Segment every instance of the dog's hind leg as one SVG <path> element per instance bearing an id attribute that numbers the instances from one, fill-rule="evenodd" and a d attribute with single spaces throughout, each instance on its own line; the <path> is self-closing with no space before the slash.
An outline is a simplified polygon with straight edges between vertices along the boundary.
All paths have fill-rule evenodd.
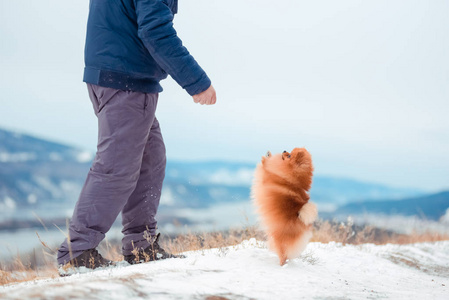
<path id="1" fill-rule="evenodd" d="M 280 264 L 280 266 L 283 266 L 286 262 L 288 257 L 286 251 L 284 247 L 280 245 L 277 250 L 279 258 Z"/>
<path id="2" fill-rule="evenodd" d="M 282 266 L 286 263 L 287 259 L 287 257 L 284 253 L 284 255 L 280 256 L 280 266 Z"/>
<path id="3" fill-rule="evenodd" d="M 268 243 L 270 250 L 276 253 L 279 258 L 280 265 L 283 266 L 285 263 L 288 257 L 285 249 L 282 245 L 280 240 L 276 239 L 275 236 L 271 236 L 268 241 Z"/>

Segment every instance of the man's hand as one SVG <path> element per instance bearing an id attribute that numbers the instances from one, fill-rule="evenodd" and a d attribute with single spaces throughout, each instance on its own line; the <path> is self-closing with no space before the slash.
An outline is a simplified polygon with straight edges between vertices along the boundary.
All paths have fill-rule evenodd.
<path id="1" fill-rule="evenodd" d="M 202 105 L 212 105 L 216 103 L 216 93 L 214 87 L 211 85 L 207 90 L 202 92 L 198 94 L 193 96 L 193 99 L 195 103 L 199 103 Z"/>

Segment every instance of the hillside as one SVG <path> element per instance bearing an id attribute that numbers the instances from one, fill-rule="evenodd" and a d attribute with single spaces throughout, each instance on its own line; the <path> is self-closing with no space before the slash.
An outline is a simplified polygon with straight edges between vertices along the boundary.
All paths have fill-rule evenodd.
<path id="1" fill-rule="evenodd" d="M 215 299 L 389 299 L 447 299 L 449 280 L 449 241 L 406 245 L 389 245 L 377 246 L 372 244 L 354 245 L 310 243 L 301 258 L 289 261 L 287 265 L 280 267 L 276 256 L 268 250 L 265 243 L 250 239 L 236 246 L 189 252 L 186 253 L 187 259 L 174 259 L 133 266 L 123 263 L 114 268 L 60 278 L 37 280 L 0 288 L 0 299 L 26 299 L 30 298 L 51 299 Z"/>
<path id="2" fill-rule="evenodd" d="M 61 208 L 64 204 L 76 202 L 76 195 L 82 187 L 83 182 L 82 177 L 86 174 L 93 157 L 91 153 L 68 146 L 9 131 L 0 130 L 0 219 L 5 217 L 26 218 L 30 216 L 23 209 L 30 210 L 40 209 L 44 218 L 47 216 L 46 212 Z M 18 210 L 22 212 L 18 214 L 14 214 Z"/>
<path id="3" fill-rule="evenodd" d="M 436 194 L 411 198 L 396 201 L 392 200 L 378 201 L 373 202 L 353 203 L 348 204 L 341 207 L 334 213 L 337 214 L 346 215 L 351 214 L 374 214 L 397 215 L 411 216 L 416 215 L 421 217 L 421 218 L 433 220 L 440 220 L 440 218 L 446 214 L 446 211 L 449 207 L 449 191 L 445 191 Z"/>

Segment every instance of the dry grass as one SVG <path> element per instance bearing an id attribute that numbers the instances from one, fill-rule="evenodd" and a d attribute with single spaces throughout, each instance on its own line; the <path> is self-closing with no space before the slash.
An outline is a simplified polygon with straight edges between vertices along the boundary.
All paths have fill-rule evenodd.
<path id="1" fill-rule="evenodd" d="M 35 251 L 23 256 L 18 253 L 12 261 L 5 263 L 0 261 L 0 286 L 3 285 L 28 281 L 45 278 L 58 277 L 57 268 L 54 262 L 54 256 L 48 252 L 50 248 L 46 244 L 41 241 L 44 248 L 39 254 Z"/>
<path id="2" fill-rule="evenodd" d="M 314 226 L 314 234 L 311 241 L 324 243 L 335 242 L 346 244 L 355 244 L 372 243 L 380 245 L 389 243 L 398 244 L 405 244 L 449 240 L 449 236 L 436 233 L 430 233 L 405 235 L 369 226 L 360 226 L 349 223 L 343 223 L 328 221 L 317 221 Z M 252 238 L 259 240 L 266 240 L 265 234 L 255 226 L 249 226 L 243 229 L 234 229 L 222 232 L 198 233 L 190 233 L 177 236 L 161 236 L 160 245 L 169 252 L 175 253 L 216 248 L 223 248 L 239 244 L 243 241 Z M 0 263 L 0 285 L 4 285 L 44 278 L 58 277 L 57 269 L 55 260 L 56 252 L 42 241 L 43 248 L 42 253 L 34 252 L 24 256 L 17 255 L 13 262 L 5 263 Z M 120 241 L 103 241 L 98 250 L 106 257 L 116 261 L 123 260 Z"/>
<path id="3" fill-rule="evenodd" d="M 0 286 L 14 283 L 18 283 L 38 279 L 59 277 L 56 267 L 54 263 L 48 263 L 40 267 L 34 266 L 25 260 L 22 260 L 18 255 L 11 264 L 7 264 L 9 265 L 0 264 Z"/>
<path id="4" fill-rule="evenodd" d="M 371 226 L 363 226 L 352 224 L 350 221 L 345 223 L 329 221 L 319 221 L 314 224 L 314 234 L 310 242 L 317 242 L 328 243 L 333 241 L 345 244 L 357 244 L 372 243 L 378 245 L 389 244 L 407 244 L 427 242 L 432 242 L 445 240 L 449 240 L 449 235 L 433 232 L 405 234 L 401 234 L 388 230 L 378 228 Z"/>
<path id="5" fill-rule="evenodd" d="M 243 241 L 251 238 L 255 238 L 259 240 L 266 240 L 265 234 L 254 226 L 249 226 L 243 229 L 232 229 L 228 231 L 222 232 L 198 233 L 183 234 L 173 238 L 166 238 L 161 241 L 161 246 L 170 252 L 175 253 L 179 253 L 189 251 L 202 250 L 216 248 L 220 248 L 237 245 Z"/>

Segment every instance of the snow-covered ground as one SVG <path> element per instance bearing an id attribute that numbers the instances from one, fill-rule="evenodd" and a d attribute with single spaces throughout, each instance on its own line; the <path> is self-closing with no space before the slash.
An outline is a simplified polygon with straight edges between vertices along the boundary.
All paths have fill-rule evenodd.
<path id="1" fill-rule="evenodd" d="M 449 299 L 449 241 L 408 245 L 390 245 L 378 246 L 370 244 L 355 246 L 351 245 L 310 243 L 301 258 L 290 261 L 287 265 L 280 267 L 276 256 L 267 249 L 265 243 L 252 239 L 237 246 L 186 253 L 187 258 L 167 260 L 132 266 L 123 264 L 113 268 L 62 278 L 49 279 L 23 283 L 0 288 L 1 299 L 183 299 Z"/>

